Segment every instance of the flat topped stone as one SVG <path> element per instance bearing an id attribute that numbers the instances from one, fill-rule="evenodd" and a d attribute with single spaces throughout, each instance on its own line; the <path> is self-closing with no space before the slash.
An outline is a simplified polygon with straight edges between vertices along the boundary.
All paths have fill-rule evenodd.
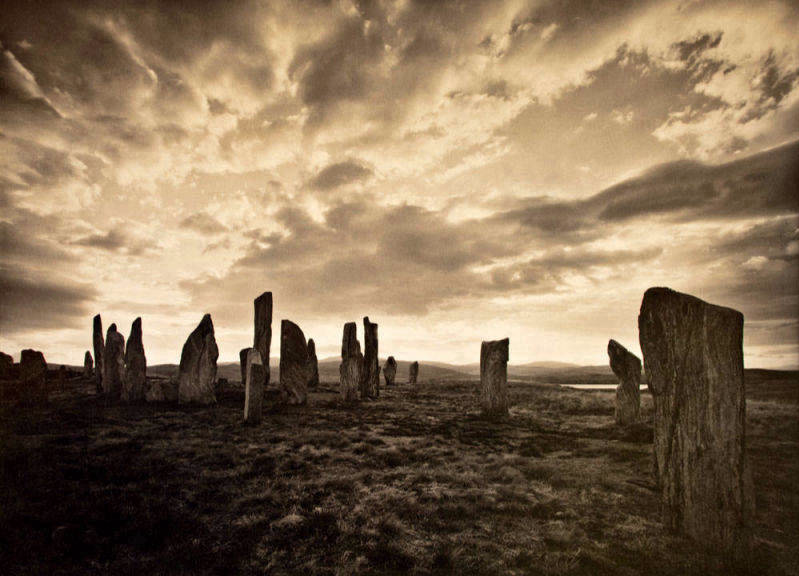
<path id="1" fill-rule="evenodd" d="M 217 361 L 219 353 L 215 338 L 213 323 L 210 314 L 205 314 L 199 324 L 189 336 L 183 347 L 180 361 L 178 379 L 178 399 L 180 403 L 188 403 L 211 404 L 216 403 L 214 388 L 217 370 Z"/>
<path id="2" fill-rule="evenodd" d="M 501 340 L 482 342 L 480 360 L 481 388 L 481 404 L 484 413 L 488 415 L 503 415 L 508 413 L 507 372 L 507 365 L 509 357 L 509 338 Z"/>
<path id="3" fill-rule="evenodd" d="M 378 350 L 378 325 L 370 321 L 368 317 L 363 317 L 364 331 L 364 344 L 363 367 L 361 373 L 360 391 L 362 400 L 367 398 L 374 399 L 379 397 L 379 373 Z"/>
<path id="4" fill-rule="evenodd" d="M 101 316 L 98 314 L 93 317 L 93 345 L 95 365 L 96 392 L 99 394 L 103 392 L 103 373 L 104 351 L 104 342 Z"/>
<path id="5" fill-rule="evenodd" d="M 21 398 L 23 402 L 32 403 L 39 403 L 46 402 L 48 398 L 47 381 L 47 364 L 42 352 L 31 349 L 21 350 L 19 368 L 19 375 L 21 390 Z"/>
<path id="6" fill-rule="evenodd" d="M 616 391 L 615 417 L 617 424 L 626 425 L 636 423 L 640 418 L 640 395 L 641 373 L 641 362 L 637 357 L 616 341 L 611 339 L 608 344 L 607 350 L 611 369 L 620 381 Z"/>
<path id="7" fill-rule="evenodd" d="M 12 356 L 4 353 L 0 351 L 0 379 L 10 379 L 13 377 L 14 369 L 14 364 Z"/>
<path id="8" fill-rule="evenodd" d="M 394 384 L 397 370 L 397 362 L 393 356 L 389 356 L 383 368 L 383 373 L 386 385 L 387 386 L 391 386 Z"/>
<path id="9" fill-rule="evenodd" d="M 731 550 L 749 542 L 749 526 L 754 510 L 751 475 L 747 462 L 745 443 L 745 390 L 743 368 L 743 315 L 736 310 L 710 304 L 695 297 L 665 288 L 650 288 L 644 295 L 639 316 L 639 334 L 646 374 L 654 405 L 654 445 L 656 474 L 661 491 L 663 521 L 668 527 L 714 547 Z"/>
<path id="10" fill-rule="evenodd" d="M 123 335 L 117 331 L 116 324 L 112 323 L 109 327 L 106 335 L 103 362 L 103 391 L 107 401 L 112 402 L 120 400 L 122 395 L 123 383 L 125 375 L 125 341 Z"/>
<path id="11" fill-rule="evenodd" d="M 352 402 L 358 400 L 359 396 L 359 390 L 363 361 L 363 357 L 357 337 L 357 326 L 355 322 L 349 322 L 344 325 L 342 343 L 340 371 L 340 394 L 342 399 L 346 402 Z"/>
<path id="12" fill-rule="evenodd" d="M 272 325 L 273 301 L 272 292 L 264 292 L 254 300 L 254 337 L 253 346 L 259 353 L 266 374 L 265 387 L 270 382 L 270 353 L 272 334 Z"/>
<path id="13" fill-rule="evenodd" d="M 131 402 L 144 400 L 146 389 L 146 358 L 143 343 L 141 317 L 134 320 L 126 347 L 125 354 L 125 370 L 124 383 L 122 393 L 122 400 Z"/>
<path id="14" fill-rule="evenodd" d="M 279 368 L 280 376 L 280 390 L 282 401 L 291 404 L 305 404 L 307 400 L 308 368 L 308 352 L 305 337 L 301 329 L 294 323 L 288 320 L 281 320 L 281 348 Z"/>
<path id="15" fill-rule="evenodd" d="M 262 416 L 262 404 L 266 373 L 259 353 L 256 349 L 252 348 L 247 351 L 245 363 L 245 377 L 244 386 L 245 390 L 244 421 L 249 424 L 257 424 L 261 422 Z"/>
<path id="16" fill-rule="evenodd" d="M 415 362 L 411 363 L 409 367 L 409 375 L 408 380 L 409 384 L 414 385 L 417 383 L 418 376 L 419 372 L 419 364 L 416 360 Z"/>

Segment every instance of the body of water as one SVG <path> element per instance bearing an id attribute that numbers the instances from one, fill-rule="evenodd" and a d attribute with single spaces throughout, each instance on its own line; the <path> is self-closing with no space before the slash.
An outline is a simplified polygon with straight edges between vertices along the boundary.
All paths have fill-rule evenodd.
<path id="1" fill-rule="evenodd" d="M 561 387 L 566 387 L 581 390 L 615 390 L 618 386 L 615 384 L 560 384 Z M 647 390 L 647 386 L 643 383 L 640 387 L 641 391 Z"/>

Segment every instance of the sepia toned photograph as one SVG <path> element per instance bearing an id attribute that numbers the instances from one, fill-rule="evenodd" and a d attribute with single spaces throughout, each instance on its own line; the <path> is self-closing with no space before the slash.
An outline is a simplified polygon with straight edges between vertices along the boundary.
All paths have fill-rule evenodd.
<path id="1" fill-rule="evenodd" d="M 0 17 L 0 575 L 284 575 L 799 576 L 799 1 L 777 0 L 3 0 Z"/>

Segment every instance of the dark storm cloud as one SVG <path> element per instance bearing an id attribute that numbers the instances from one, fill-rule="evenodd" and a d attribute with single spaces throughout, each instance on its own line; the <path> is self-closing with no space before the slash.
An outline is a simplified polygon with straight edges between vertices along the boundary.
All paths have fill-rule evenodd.
<path id="1" fill-rule="evenodd" d="M 373 175 L 372 169 L 357 161 L 353 160 L 347 160 L 326 166 L 315 176 L 309 182 L 310 187 L 319 190 L 330 190 L 348 184 L 361 181 L 365 181 Z"/>
<path id="2" fill-rule="evenodd" d="M 181 228 L 192 230 L 203 234 L 214 235 L 227 231 L 229 229 L 221 223 L 215 217 L 203 212 L 196 212 L 183 219 L 179 224 Z"/>
<path id="3" fill-rule="evenodd" d="M 154 240 L 137 238 L 116 229 L 112 229 L 104 233 L 98 233 L 87 235 L 71 241 L 72 245 L 94 248 L 111 252 L 123 253 L 132 256 L 140 256 L 149 251 L 155 250 L 159 248 L 159 244 Z"/>
<path id="4" fill-rule="evenodd" d="M 89 305 L 96 296 L 96 291 L 91 285 L 79 284 L 63 278 L 44 278 L 25 275 L 7 268 L 1 268 L 0 273 L 0 329 L 5 335 L 39 329 L 62 329 L 76 327 L 83 323 L 90 312 Z"/>

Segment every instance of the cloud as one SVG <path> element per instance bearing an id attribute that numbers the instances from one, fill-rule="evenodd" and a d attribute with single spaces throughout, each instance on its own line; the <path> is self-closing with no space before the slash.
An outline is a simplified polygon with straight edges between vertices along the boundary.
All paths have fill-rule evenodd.
<path id="1" fill-rule="evenodd" d="M 183 228 L 195 231 L 203 234 L 214 235 L 227 231 L 229 229 L 222 224 L 214 217 L 204 212 L 196 212 L 181 220 L 179 226 Z"/>
<path id="2" fill-rule="evenodd" d="M 374 173 L 370 168 L 355 160 L 347 160 L 326 166 L 315 176 L 309 182 L 310 187 L 319 190 L 329 190 L 337 188 L 344 185 L 368 180 Z"/>
<path id="3" fill-rule="evenodd" d="M 97 233 L 84 236 L 71 241 L 72 245 L 99 249 L 111 252 L 123 253 L 132 256 L 140 256 L 150 251 L 159 249 L 158 241 L 134 237 L 117 229 L 112 229 L 104 233 Z"/>

